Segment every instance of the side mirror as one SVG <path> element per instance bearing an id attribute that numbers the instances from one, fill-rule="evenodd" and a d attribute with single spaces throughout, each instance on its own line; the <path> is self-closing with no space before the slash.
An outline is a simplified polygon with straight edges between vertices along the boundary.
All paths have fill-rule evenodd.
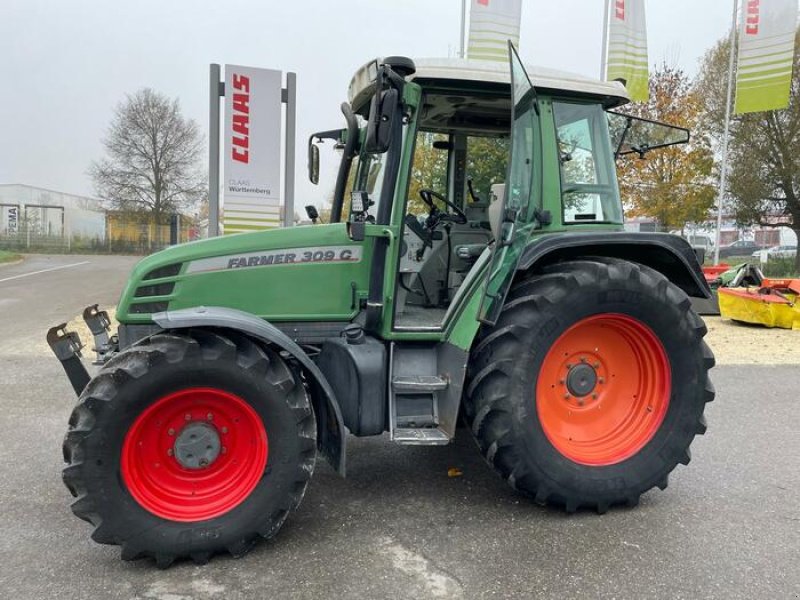
<path id="1" fill-rule="evenodd" d="M 316 207 L 313 205 L 306 205 L 305 210 L 307 215 L 314 225 L 319 218 L 319 214 Z"/>
<path id="2" fill-rule="evenodd" d="M 312 139 L 309 139 L 308 169 L 309 175 L 309 179 L 313 185 L 317 185 L 319 182 L 319 168 L 320 164 L 319 147 L 314 143 Z"/>
<path id="3" fill-rule="evenodd" d="M 374 94 L 371 103 L 367 126 L 365 145 L 367 153 L 378 154 L 387 152 L 390 145 L 393 122 L 395 118 L 399 94 L 395 88 L 390 89 Z"/>

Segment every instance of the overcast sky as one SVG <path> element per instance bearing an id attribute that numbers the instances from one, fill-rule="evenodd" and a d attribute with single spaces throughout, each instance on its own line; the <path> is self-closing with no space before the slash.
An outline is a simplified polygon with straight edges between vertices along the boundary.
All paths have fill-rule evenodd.
<path id="1" fill-rule="evenodd" d="M 94 193 L 86 172 L 89 162 L 102 156 L 101 141 L 115 105 L 128 93 L 147 86 L 180 100 L 185 114 L 198 121 L 204 133 L 208 126 L 208 64 L 214 62 L 274 68 L 298 73 L 297 208 L 329 195 L 331 183 L 316 188 L 305 181 L 305 141 L 312 132 L 341 126 L 339 108 L 354 70 L 372 57 L 394 55 L 417 57 L 454 56 L 458 50 L 461 0 L 258 0 L 0 0 L 0 183 L 22 183 L 80 194 Z M 523 0 L 520 52 L 525 62 L 598 77 L 603 13 L 601 0 Z M 704 51 L 729 30 L 732 0 L 647 0 L 650 63 L 666 60 L 694 74 Z"/>

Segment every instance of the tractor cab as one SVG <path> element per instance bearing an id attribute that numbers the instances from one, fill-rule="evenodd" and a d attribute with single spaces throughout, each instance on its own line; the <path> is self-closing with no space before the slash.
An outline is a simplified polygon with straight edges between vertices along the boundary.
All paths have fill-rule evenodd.
<path id="1" fill-rule="evenodd" d="M 516 57 L 513 98 L 508 64 L 458 59 L 407 59 L 394 57 L 367 63 L 356 72 L 349 87 L 349 102 L 343 106 L 348 128 L 314 134 L 309 141 L 310 179 L 318 182 L 319 162 L 317 142 L 331 137 L 342 153 L 330 222 L 346 221 L 352 237 L 374 225 L 391 228 L 395 237 L 383 244 L 392 261 L 372 263 L 378 272 L 371 288 L 388 285 L 372 299 L 383 308 L 380 317 L 385 332 L 440 331 L 447 326 L 468 291 L 482 279 L 492 261 L 498 271 L 503 262 L 519 256 L 519 249 L 531 235 L 552 231 L 622 230 L 623 214 L 615 173 L 616 146 L 609 133 L 609 118 L 619 136 L 622 131 L 616 120 L 628 118 L 605 112 L 629 101 L 622 84 L 600 82 L 557 71 L 537 68 L 525 69 Z M 490 284 L 483 317 L 491 319 L 490 308 L 501 304 L 510 279 Z M 512 152 L 512 132 L 517 142 Z"/>

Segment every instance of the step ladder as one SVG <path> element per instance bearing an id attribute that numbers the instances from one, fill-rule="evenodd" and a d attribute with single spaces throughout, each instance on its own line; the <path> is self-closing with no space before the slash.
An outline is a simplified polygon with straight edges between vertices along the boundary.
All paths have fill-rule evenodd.
<path id="1" fill-rule="evenodd" d="M 421 345 L 404 345 L 398 348 L 393 344 L 391 349 L 390 410 L 390 427 L 391 439 L 401 444 L 416 445 L 444 445 L 450 442 L 450 436 L 439 427 L 439 406 L 440 396 L 450 385 L 446 378 L 436 374 L 437 360 L 434 348 Z"/>

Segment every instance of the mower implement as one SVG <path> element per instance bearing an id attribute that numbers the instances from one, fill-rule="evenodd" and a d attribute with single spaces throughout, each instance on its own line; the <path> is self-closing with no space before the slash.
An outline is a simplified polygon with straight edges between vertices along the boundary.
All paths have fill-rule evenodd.
<path id="1" fill-rule="evenodd" d="M 545 69 L 526 69 L 511 47 L 508 68 L 480 61 L 392 57 L 369 61 L 352 78 L 342 129 L 323 129 L 309 139 L 309 179 L 317 184 L 322 141 L 341 151 L 329 218 L 309 209 L 313 225 L 226 236 L 175 246 L 142 259 L 132 271 L 116 308 L 117 332 L 96 304 L 84 311 L 101 368 L 90 378 L 80 361 L 80 340 L 61 324 L 47 338 L 79 396 L 64 441 L 64 482 L 74 497 L 73 513 L 92 524 L 94 541 L 120 546 L 123 560 L 150 556 L 162 568 L 183 557 L 201 564 L 220 551 L 240 556 L 261 539 L 273 537 L 302 500 L 319 454 L 345 475 L 346 437 L 388 434 L 389 443 L 435 447 L 451 443 L 461 420 L 490 466 L 521 494 L 570 512 L 585 508 L 602 513 L 615 505 L 633 506 L 652 487 L 666 488 L 673 468 L 690 460 L 689 445 L 707 429 L 702 412 L 715 393 L 708 376 L 715 359 L 703 341 L 707 328 L 692 308 L 691 299 L 709 298 L 709 288 L 689 243 L 674 236 L 625 232 L 615 164 L 635 145 L 637 157 L 661 146 L 688 141 L 688 131 L 612 111 L 629 102 L 624 86 Z"/>
<path id="2" fill-rule="evenodd" d="M 800 279 L 763 279 L 757 287 L 728 287 L 719 289 L 719 298 L 720 310 L 722 317 L 736 321 L 760 325 L 771 328 L 779 328 L 800 330 L 800 307 L 797 302 L 800 297 Z"/>

